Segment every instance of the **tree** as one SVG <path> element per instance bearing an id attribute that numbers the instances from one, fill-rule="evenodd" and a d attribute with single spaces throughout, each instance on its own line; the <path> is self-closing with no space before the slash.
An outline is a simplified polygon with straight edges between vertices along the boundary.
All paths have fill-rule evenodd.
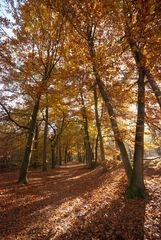
<path id="1" fill-rule="evenodd" d="M 161 109 L 161 92 L 157 83 L 154 79 L 150 69 L 151 67 L 149 60 L 154 57 L 156 58 L 158 50 L 157 48 L 153 50 L 154 52 L 154 56 L 150 54 L 151 50 L 149 47 L 149 42 L 154 44 L 159 43 L 159 27 L 158 23 L 159 15 L 158 8 L 159 10 L 159 1 L 137 1 L 133 2 L 127 1 L 123 1 L 123 8 L 125 20 L 125 35 L 130 47 L 137 66 L 141 66 L 143 68 L 149 84 L 153 91 Z M 155 26 L 152 26 L 151 21 L 155 22 Z M 155 36 L 152 31 L 154 31 L 152 27 L 155 27 Z"/>
<path id="2" fill-rule="evenodd" d="M 99 90 L 106 105 L 107 109 L 110 119 L 113 132 L 114 132 L 115 140 L 120 150 L 121 155 L 124 165 L 128 179 L 129 183 L 131 178 L 132 173 L 132 169 L 130 163 L 127 151 L 123 142 L 121 136 L 117 122 L 113 107 L 111 103 L 110 99 L 104 85 L 97 68 L 97 61 L 95 45 L 95 40 L 96 26 L 99 25 L 102 15 L 101 13 L 101 18 L 96 12 L 94 6 L 96 5 L 92 2 L 89 4 L 85 1 L 81 4 L 77 1 L 70 1 L 69 3 L 64 6 L 63 4 L 60 6 L 61 10 L 59 11 L 65 12 L 66 16 L 70 22 L 81 36 L 82 36 L 88 48 L 87 47 L 89 57 L 90 57 L 93 73 L 95 77 L 95 80 L 99 88 Z M 99 7 L 98 8 L 100 7 L 100 3 L 98 3 Z M 80 23 L 81 20 L 81 25 Z"/>
<path id="3" fill-rule="evenodd" d="M 43 2 L 35 4 L 31 0 L 24 3 L 26 4 L 19 5 L 16 9 L 12 3 L 13 8 L 14 16 L 13 16 L 16 22 L 16 28 L 14 32 L 14 36 L 10 42 L 10 48 L 14 49 L 14 56 L 12 53 L 12 60 L 16 66 L 14 71 L 12 74 L 14 78 L 17 78 L 20 85 L 21 91 L 23 90 L 34 102 L 34 104 L 29 127 L 28 136 L 24 157 L 20 171 L 20 174 L 18 182 L 21 183 L 27 183 L 27 171 L 29 164 L 30 159 L 32 142 L 36 123 L 37 116 L 39 109 L 41 97 L 45 93 L 47 89 L 53 81 L 53 77 L 52 75 L 60 59 L 63 44 L 62 31 L 63 33 L 64 18 L 52 10 L 49 9 Z M 15 61 L 15 54 L 17 59 Z M 23 48 L 23 54 L 21 53 Z"/>
<path id="4" fill-rule="evenodd" d="M 43 148 L 43 166 L 42 170 L 45 171 L 47 170 L 47 147 L 48 131 L 48 114 L 49 116 L 48 107 L 48 95 L 46 94 L 46 100 L 45 115 L 45 120 L 44 118 L 45 122 L 44 131 Z"/>
<path id="5" fill-rule="evenodd" d="M 96 145 L 95 156 L 96 154 L 95 159 L 96 163 L 97 161 L 97 155 L 98 139 L 100 142 L 100 150 L 101 162 L 105 161 L 105 157 L 104 146 L 101 127 L 98 111 L 98 103 L 97 88 L 95 84 L 94 89 L 94 95 L 95 111 L 95 117 L 96 123 L 98 134 L 96 140 Z"/>
<path id="6" fill-rule="evenodd" d="M 135 141 L 135 145 L 133 161 L 133 167 L 131 181 L 129 186 L 126 192 L 127 196 L 131 198 L 138 197 L 145 197 L 145 191 L 144 180 L 143 169 L 144 149 L 144 132 L 145 112 L 145 87 L 144 78 L 145 74 L 144 69 L 140 67 L 139 71 L 138 88 L 138 96 L 137 105 L 138 109 L 136 126 Z"/>

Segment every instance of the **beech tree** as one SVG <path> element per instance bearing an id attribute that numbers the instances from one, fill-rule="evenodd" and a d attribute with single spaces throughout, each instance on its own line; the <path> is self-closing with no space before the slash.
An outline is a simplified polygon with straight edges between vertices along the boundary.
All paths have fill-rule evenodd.
<path id="1" fill-rule="evenodd" d="M 149 53 L 151 52 L 149 48 L 149 43 L 158 44 L 160 40 L 159 39 L 159 26 L 158 22 L 159 18 L 159 1 L 137 1 L 133 2 L 129 1 L 123 1 L 123 7 L 125 22 L 125 36 L 128 42 L 135 60 L 137 67 L 141 66 L 143 68 L 149 84 L 153 91 L 161 109 L 161 92 L 157 83 L 154 79 L 153 75 L 150 68 L 152 67 L 151 61 L 154 56 L 156 59 L 158 54 L 155 46 L 153 50 L 153 53 Z"/>
<path id="2" fill-rule="evenodd" d="M 46 171 L 47 169 L 47 148 L 48 132 L 48 120 L 49 116 L 48 118 L 49 113 L 48 104 L 48 96 L 46 93 L 45 100 L 46 98 L 45 114 L 44 119 L 45 117 L 44 122 L 45 120 L 44 132 L 43 147 L 43 169 L 41 170 Z"/>
<path id="3" fill-rule="evenodd" d="M 95 111 L 95 117 L 97 129 L 98 132 L 96 140 L 95 158 L 96 163 L 97 161 L 97 153 L 98 143 L 98 139 L 100 142 L 100 150 L 101 162 L 104 162 L 105 160 L 104 142 L 103 139 L 101 127 L 100 116 L 99 118 L 98 107 L 98 99 L 97 88 L 95 84 L 94 89 L 94 95 Z"/>
<path id="4" fill-rule="evenodd" d="M 11 39 L 10 44 L 14 50 L 14 54 L 12 58 L 12 61 L 16 61 L 15 66 L 14 77 L 19 78 L 21 89 L 33 99 L 34 103 L 33 109 L 29 126 L 28 137 L 25 150 L 24 157 L 21 168 L 18 183 L 27 183 L 27 171 L 29 163 L 32 143 L 36 121 L 37 116 L 39 109 L 41 97 L 45 92 L 50 85 L 53 80 L 52 75 L 54 70 L 60 59 L 60 55 L 62 50 L 63 43 L 62 32 L 63 32 L 64 18 L 58 14 L 51 10 L 41 2 L 40 4 L 28 0 L 25 4 L 21 4 L 16 7 L 12 4 L 12 8 L 17 26 L 15 30 L 14 37 Z M 16 56 L 16 60 L 14 55 Z"/>

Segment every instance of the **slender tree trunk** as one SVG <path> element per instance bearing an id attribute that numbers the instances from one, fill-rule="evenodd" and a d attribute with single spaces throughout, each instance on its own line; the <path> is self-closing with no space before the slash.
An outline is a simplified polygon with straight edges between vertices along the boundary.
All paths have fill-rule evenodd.
<path id="1" fill-rule="evenodd" d="M 65 165 L 67 162 L 67 157 L 68 149 L 68 145 L 65 145 L 64 157 L 64 161 Z"/>
<path id="2" fill-rule="evenodd" d="M 55 154 L 56 150 L 55 145 L 56 137 L 56 133 L 54 130 L 54 136 L 55 137 L 51 138 L 51 146 L 50 144 L 51 148 L 51 160 L 52 168 L 55 168 L 56 162 L 56 152 Z"/>
<path id="3" fill-rule="evenodd" d="M 38 138 L 39 134 L 38 123 L 36 123 L 35 130 L 34 142 L 33 147 L 33 154 L 32 158 L 33 160 L 33 164 L 34 168 L 37 168 L 38 162 Z"/>
<path id="4" fill-rule="evenodd" d="M 52 160 L 51 158 L 52 166 L 52 168 L 55 168 L 56 164 L 56 160 L 55 151 L 55 147 L 51 145 L 51 156 Z"/>
<path id="5" fill-rule="evenodd" d="M 138 197 L 144 197 L 145 193 L 144 178 L 143 173 L 143 169 L 144 149 L 144 128 L 145 108 L 145 88 L 144 79 L 145 73 L 142 67 L 139 70 L 138 89 L 138 102 L 137 100 L 138 109 L 136 127 L 135 141 L 134 160 L 133 171 L 130 185 L 126 192 L 127 196 L 131 198 Z"/>
<path id="6" fill-rule="evenodd" d="M 95 144 L 95 163 L 99 162 L 98 161 L 98 143 L 99 137 L 98 132 L 96 137 Z"/>
<path id="7" fill-rule="evenodd" d="M 85 142 L 86 156 L 86 162 L 88 166 L 88 167 L 92 167 L 92 150 L 91 149 L 89 137 L 88 129 L 85 125 L 84 129 L 85 131 Z"/>
<path id="8" fill-rule="evenodd" d="M 67 162 L 70 162 L 71 160 L 71 156 L 70 152 L 68 152 L 67 157 Z"/>
<path id="9" fill-rule="evenodd" d="M 61 138 L 59 136 L 59 147 L 58 145 L 59 149 L 59 164 L 61 167 L 62 163 L 62 158 L 61 145 Z"/>
<path id="10" fill-rule="evenodd" d="M 55 166 L 61 164 L 62 160 L 61 150 L 60 141 L 61 135 L 63 131 L 65 122 L 65 116 L 63 113 L 63 117 L 60 130 L 59 132 L 54 131 L 54 136 L 52 140 L 51 139 L 51 144 L 52 160 L 52 168 L 55 168 Z"/>
<path id="11" fill-rule="evenodd" d="M 102 134 L 101 127 L 99 119 L 98 110 L 98 102 L 97 91 L 96 86 L 95 84 L 94 90 L 94 94 L 95 110 L 95 115 L 96 123 L 98 134 L 98 139 L 100 142 L 100 151 L 101 161 L 104 161 L 105 159 L 104 146 Z M 96 138 L 96 145 L 98 145 L 97 140 Z"/>
<path id="12" fill-rule="evenodd" d="M 151 87 L 154 93 L 160 107 L 161 110 L 161 91 L 158 86 L 151 73 L 150 74 L 150 70 L 145 67 L 144 66 L 144 71 L 149 83 L 149 84 Z"/>
<path id="13" fill-rule="evenodd" d="M 90 141 L 88 129 L 88 121 L 87 117 L 86 108 L 84 103 L 83 94 L 81 93 L 80 92 L 82 104 L 82 115 L 84 123 L 83 124 L 84 130 L 84 134 L 85 134 L 84 138 L 86 153 L 86 162 L 89 168 L 93 167 L 92 166 L 92 151 Z"/>
<path id="14" fill-rule="evenodd" d="M 44 132 L 43 147 L 43 166 L 42 170 L 45 171 L 47 171 L 47 145 L 48 129 L 48 97 L 46 94 L 46 102 L 45 117 L 45 123 Z"/>
<path id="15" fill-rule="evenodd" d="M 95 75 L 96 81 L 97 83 L 101 94 L 107 108 L 108 113 L 110 118 L 111 124 L 115 139 L 115 141 L 117 144 L 119 148 L 121 156 L 124 166 L 126 174 L 128 178 L 128 182 L 130 183 L 130 181 L 132 173 L 132 169 L 128 155 L 126 148 L 121 138 L 120 132 L 118 127 L 117 122 L 112 105 L 111 104 L 108 96 L 106 90 L 105 92 L 105 88 L 104 84 L 100 78 L 100 77 L 95 67 L 96 66 L 93 66 L 93 70 Z"/>
<path id="16" fill-rule="evenodd" d="M 33 138 L 36 122 L 36 120 L 39 108 L 40 98 L 40 96 L 37 101 L 35 103 L 32 115 L 29 131 L 28 133 L 28 137 L 26 146 L 24 156 L 20 170 L 19 179 L 18 178 L 18 183 L 22 183 L 25 184 L 29 181 L 27 179 L 27 175 L 30 159 L 31 149 Z"/>
<path id="17" fill-rule="evenodd" d="M 59 166 L 59 138 L 57 141 L 56 148 L 56 152 L 55 150 L 56 156 L 55 154 L 56 158 L 56 166 Z"/>
<path id="18" fill-rule="evenodd" d="M 111 103 L 106 90 L 103 82 L 101 79 L 96 66 L 95 59 L 95 51 L 93 35 L 92 37 L 90 31 L 89 34 L 87 34 L 88 41 L 89 51 L 92 61 L 93 72 L 100 92 L 103 99 L 107 108 L 108 113 L 110 118 L 111 124 L 115 139 L 115 141 L 117 144 L 119 148 L 121 156 L 125 170 L 128 179 L 128 183 L 130 183 L 131 178 L 132 174 L 132 169 L 128 155 L 126 148 L 121 138 L 120 132 L 118 127 L 116 117 L 114 113 L 113 107 Z"/>

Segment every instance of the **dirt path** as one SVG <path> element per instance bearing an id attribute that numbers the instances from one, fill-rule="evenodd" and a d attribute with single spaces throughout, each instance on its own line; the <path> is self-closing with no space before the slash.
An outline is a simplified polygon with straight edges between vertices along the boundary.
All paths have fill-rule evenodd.
<path id="1" fill-rule="evenodd" d="M 147 183 L 153 197 L 148 203 L 143 200 L 135 200 L 129 201 L 125 200 L 122 194 L 126 186 L 126 182 L 123 169 L 120 167 L 116 167 L 105 173 L 99 168 L 90 171 L 82 165 L 75 165 L 57 168 L 44 173 L 39 170 L 29 172 L 30 184 L 26 185 L 16 185 L 17 172 L 12 172 L 4 173 L 0 175 L 0 232 L 1 240 L 61 240 L 65 239 L 70 240 L 87 240 L 120 239 L 130 240 L 143 239 L 145 235 L 148 240 L 153 239 L 160 240 L 160 187 L 159 175 L 155 171 L 150 175 L 147 171 Z"/>

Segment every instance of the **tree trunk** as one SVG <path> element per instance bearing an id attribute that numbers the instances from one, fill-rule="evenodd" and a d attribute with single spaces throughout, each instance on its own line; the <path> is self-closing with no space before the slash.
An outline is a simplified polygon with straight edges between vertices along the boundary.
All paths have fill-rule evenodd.
<path id="1" fill-rule="evenodd" d="M 99 119 L 98 110 L 98 102 L 97 91 L 96 86 L 95 84 L 94 90 L 94 94 L 95 110 L 95 115 L 96 123 L 98 134 L 98 139 L 100 142 L 100 151 L 101 161 L 104 161 L 105 160 L 104 145 L 102 135 L 101 127 Z M 96 145 L 98 145 L 97 140 L 96 138 Z"/>
<path id="2" fill-rule="evenodd" d="M 135 141 L 134 160 L 133 171 L 130 185 L 127 190 L 126 195 L 131 198 L 140 197 L 144 197 L 145 193 L 144 178 L 143 173 L 143 169 L 144 149 L 144 128 L 145 108 L 145 90 L 144 79 L 145 73 L 142 67 L 139 70 L 138 89 L 138 98 L 137 102 L 138 108 L 137 118 L 136 127 Z"/>
<path id="3" fill-rule="evenodd" d="M 115 141 L 117 144 L 119 148 L 121 156 L 125 170 L 128 179 L 128 183 L 130 183 L 132 173 L 132 169 L 128 155 L 127 151 L 123 142 L 121 138 L 120 132 L 117 123 L 116 116 L 115 116 L 113 108 L 109 98 L 103 82 L 101 79 L 96 66 L 95 59 L 95 53 L 94 40 L 94 36 L 95 35 L 91 36 L 92 33 L 90 32 L 88 33 L 87 34 L 88 44 L 89 48 L 89 52 L 91 57 L 94 76 L 95 76 L 96 82 L 99 88 L 99 90 L 107 108 L 108 113 L 110 118 L 111 124 L 115 139 Z"/>
<path id="4" fill-rule="evenodd" d="M 88 129 L 88 121 L 87 117 L 86 108 L 85 106 L 82 92 L 80 92 L 82 104 L 82 115 L 83 119 L 84 135 L 85 133 L 84 140 L 85 144 L 86 156 L 86 162 L 88 167 L 91 168 L 92 166 L 92 154 L 93 156 L 92 151 L 90 141 Z"/>
<path id="5" fill-rule="evenodd" d="M 65 145 L 64 156 L 64 163 L 66 164 L 67 163 L 67 159 L 68 149 L 68 145 Z"/>
<path id="6" fill-rule="evenodd" d="M 130 183 L 130 181 L 132 173 L 132 169 L 128 155 L 126 148 L 121 138 L 120 132 L 118 127 L 117 122 L 112 105 L 111 104 L 108 96 L 106 90 L 105 92 L 105 88 L 104 84 L 100 78 L 100 77 L 95 66 L 93 66 L 93 70 L 96 80 L 97 83 L 101 94 L 107 108 L 107 109 L 110 119 L 111 124 L 115 139 L 115 141 L 117 144 L 119 148 L 121 156 L 124 166 L 126 174 L 128 178 L 128 182 Z"/>
<path id="7" fill-rule="evenodd" d="M 56 159 L 55 164 L 57 166 L 59 166 L 59 140 L 58 138 L 56 146 L 55 149 L 56 147 L 55 152 L 55 161 Z"/>
<path id="8" fill-rule="evenodd" d="M 130 47 L 134 57 L 136 64 L 138 68 L 141 67 L 143 68 L 141 69 L 143 69 L 146 76 L 148 80 L 148 82 L 154 93 L 160 107 L 161 110 L 161 91 L 158 86 L 151 73 L 150 74 L 150 70 L 145 66 L 144 56 L 137 46 L 136 42 L 132 39 L 129 37 L 128 39 Z"/>
<path id="9" fill-rule="evenodd" d="M 48 98 L 46 94 L 46 102 L 45 117 L 45 123 L 44 132 L 43 147 L 43 166 L 42 170 L 45 171 L 47 171 L 47 145 L 48 129 Z"/>
<path id="10" fill-rule="evenodd" d="M 38 138 L 39 132 L 38 125 L 36 122 L 35 131 L 34 140 L 33 149 L 33 153 L 32 157 L 33 165 L 34 168 L 37 168 L 38 162 Z"/>
<path id="11" fill-rule="evenodd" d="M 55 137 L 51 138 L 51 158 L 52 168 L 55 168 L 56 164 L 56 142 L 57 136 L 55 130 L 54 132 L 54 136 Z"/>
<path id="12" fill-rule="evenodd" d="M 99 162 L 98 161 L 98 143 L 99 137 L 98 132 L 96 137 L 95 144 L 95 163 Z"/>
<path id="13" fill-rule="evenodd" d="M 40 96 L 37 101 L 35 103 L 33 111 L 30 125 L 29 129 L 27 142 L 25 150 L 24 156 L 20 170 L 19 179 L 18 178 L 18 183 L 22 183 L 25 184 L 29 181 L 27 179 L 27 175 L 30 159 L 31 149 L 33 138 L 36 122 L 36 120 L 39 108 L 40 98 Z"/>
<path id="14" fill-rule="evenodd" d="M 150 70 L 145 67 L 144 66 L 144 71 L 149 83 L 149 84 L 151 87 L 154 93 L 160 107 L 161 110 L 161 91 L 158 86 L 151 73 L 150 74 Z"/>
<path id="15" fill-rule="evenodd" d="M 51 144 L 51 156 L 52 160 L 51 158 L 52 166 L 52 168 L 55 168 L 56 164 L 56 159 L 55 152 L 55 148 L 56 147 L 52 146 L 52 142 Z"/>
<path id="16" fill-rule="evenodd" d="M 61 138 L 59 136 L 59 146 L 58 144 L 59 152 L 59 164 L 61 167 L 62 163 L 62 158 L 61 145 Z"/>

